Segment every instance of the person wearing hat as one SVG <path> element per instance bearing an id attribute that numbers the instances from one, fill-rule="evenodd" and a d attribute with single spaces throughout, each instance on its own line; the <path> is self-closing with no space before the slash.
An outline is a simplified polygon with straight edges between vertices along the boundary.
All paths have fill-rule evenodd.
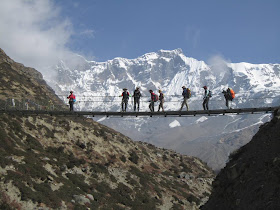
<path id="1" fill-rule="evenodd" d="M 209 110 L 208 103 L 209 103 L 209 99 L 211 96 L 211 94 L 207 87 L 208 86 L 203 86 L 204 91 L 205 89 L 203 100 L 203 109 L 205 110 Z"/>
<path id="2" fill-rule="evenodd" d="M 189 109 L 188 102 L 187 101 L 190 97 L 190 90 L 188 89 L 184 86 L 181 88 L 183 89 L 182 96 L 184 97 L 180 110 L 181 112 L 184 106 L 185 104 L 188 112 Z"/>
<path id="3" fill-rule="evenodd" d="M 159 92 L 159 99 L 160 103 L 158 109 L 158 113 L 160 110 L 161 107 L 163 112 L 164 112 L 163 104 L 164 102 L 164 95 L 161 90 L 157 91 Z"/>
<path id="4" fill-rule="evenodd" d="M 122 97 L 122 101 L 121 105 L 122 109 L 122 112 L 126 112 L 128 102 L 129 98 L 129 91 L 128 93 L 127 88 L 123 88 L 123 92 L 122 95 L 119 96 Z"/>
<path id="5" fill-rule="evenodd" d="M 66 98 L 69 99 L 70 111 L 74 111 L 74 106 L 73 108 L 74 105 L 75 100 L 76 102 L 76 98 L 74 94 L 73 95 L 73 91 L 70 91 L 70 95 Z"/>
<path id="6" fill-rule="evenodd" d="M 150 102 L 149 107 L 150 111 L 153 112 L 154 112 L 154 102 L 156 102 L 156 94 L 152 91 L 154 90 L 149 90 L 149 91 L 151 95 L 151 100 L 148 102 Z"/>
<path id="7" fill-rule="evenodd" d="M 139 86 L 138 88 L 137 86 L 136 89 L 135 88 L 133 96 L 134 98 L 134 111 L 136 111 L 136 107 L 137 105 L 137 109 L 139 113 L 140 101 L 140 97 L 142 96 L 140 90 Z"/>
<path id="8" fill-rule="evenodd" d="M 229 109 L 231 109 L 231 104 L 234 97 L 232 97 L 234 93 L 234 92 L 231 88 L 227 88 L 227 90 L 223 90 L 222 93 L 223 93 L 226 100 L 226 107 Z"/>

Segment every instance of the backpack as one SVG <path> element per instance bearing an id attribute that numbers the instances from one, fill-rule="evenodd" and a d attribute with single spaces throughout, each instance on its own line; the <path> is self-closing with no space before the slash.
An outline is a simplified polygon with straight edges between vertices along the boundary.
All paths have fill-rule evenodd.
<path id="1" fill-rule="evenodd" d="M 127 99 L 128 101 L 129 97 L 129 92 L 123 92 L 122 96 L 123 94 L 123 99 Z"/>
<path id="2" fill-rule="evenodd" d="M 235 91 L 234 93 L 233 89 L 230 88 L 230 94 L 232 99 L 236 98 L 235 97 Z"/>
<path id="3" fill-rule="evenodd" d="M 164 98 L 164 94 L 162 93 L 160 93 L 159 98 L 161 100 L 165 99 Z"/>
<path id="4" fill-rule="evenodd" d="M 154 96 L 154 102 L 157 102 L 159 100 L 159 96 L 156 94 L 154 94 L 155 98 Z"/>
<path id="5" fill-rule="evenodd" d="M 188 88 L 187 87 L 186 96 L 188 98 L 192 97 L 191 96 L 191 90 Z"/>
<path id="6" fill-rule="evenodd" d="M 134 93 L 134 97 L 136 98 L 140 98 L 141 96 L 141 94 L 139 90 L 135 90 Z"/>
<path id="7" fill-rule="evenodd" d="M 75 102 L 76 102 L 76 98 L 74 94 L 73 93 L 73 98 L 70 98 L 70 101 Z M 70 97 L 70 96 L 69 95 L 69 97 Z"/>
<path id="8" fill-rule="evenodd" d="M 208 97 L 212 97 L 212 93 L 209 89 L 208 96 Z"/>

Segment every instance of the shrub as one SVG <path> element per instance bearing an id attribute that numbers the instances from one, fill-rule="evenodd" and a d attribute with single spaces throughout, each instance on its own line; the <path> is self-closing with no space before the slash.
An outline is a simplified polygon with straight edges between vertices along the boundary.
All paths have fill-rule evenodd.
<path id="1" fill-rule="evenodd" d="M 168 159 L 165 153 L 162 157 L 163 161 L 167 161 Z"/>
<path id="2" fill-rule="evenodd" d="M 90 164 L 91 168 L 91 169 L 89 170 L 95 174 L 100 173 L 108 174 L 108 170 L 107 169 L 104 165 L 97 163 L 92 163 Z"/>
<path id="3" fill-rule="evenodd" d="M 68 161 L 70 161 L 66 164 L 67 166 L 67 167 L 71 169 L 72 168 L 75 166 L 79 167 L 80 166 L 83 164 L 87 163 L 86 162 L 84 159 L 80 159 L 76 158 L 72 153 L 68 156 Z"/>
<path id="4" fill-rule="evenodd" d="M 121 161 L 125 163 L 126 162 L 126 158 L 123 154 L 120 158 Z"/>
<path id="5" fill-rule="evenodd" d="M 154 168 L 156 169 L 160 169 L 156 164 L 152 162 L 150 165 Z"/>
<path id="6" fill-rule="evenodd" d="M 85 179 L 83 175 L 79 174 L 75 174 L 67 173 L 66 175 L 67 177 L 73 184 L 74 185 L 77 187 L 79 187 L 82 191 L 87 192 L 89 188 L 89 185 L 84 182 L 84 178 Z"/>
<path id="7" fill-rule="evenodd" d="M 31 136 L 32 135 L 27 134 L 26 140 L 27 144 L 31 149 L 35 149 L 40 151 L 40 150 L 44 149 L 43 148 L 41 144 L 38 140 Z"/>
<path id="8" fill-rule="evenodd" d="M 183 172 L 190 173 L 192 172 L 191 168 L 190 168 L 185 164 L 181 162 L 179 165 L 180 166 L 184 169 L 180 170 Z"/>
<path id="9" fill-rule="evenodd" d="M 139 158 L 135 151 L 131 151 L 133 152 L 130 152 L 130 155 L 129 160 L 135 164 L 139 164 L 138 163 Z"/>
<path id="10" fill-rule="evenodd" d="M 195 202 L 198 206 L 200 204 L 201 200 L 194 196 L 195 195 L 190 194 L 187 198 L 187 199 L 190 203 Z"/>

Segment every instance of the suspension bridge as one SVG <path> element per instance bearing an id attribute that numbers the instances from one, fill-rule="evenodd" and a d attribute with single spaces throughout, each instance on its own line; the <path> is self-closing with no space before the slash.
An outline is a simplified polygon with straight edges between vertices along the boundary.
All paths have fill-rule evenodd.
<path id="1" fill-rule="evenodd" d="M 172 117 L 193 116 L 204 115 L 213 116 L 218 115 L 235 114 L 239 115 L 240 114 L 245 114 L 268 113 L 272 113 L 280 109 L 278 105 L 277 107 L 268 107 L 252 108 L 232 109 L 228 109 L 206 110 L 201 110 L 181 111 L 177 111 L 155 112 L 102 112 L 90 111 L 70 111 L 48 110 L 32 110 L 4 109 L 0 109 L 0 114 L 4 114 L 4 113 L 8 114 L 28 116 L 33 115 L 41 115 L 62 116 L 89 116 L 93 117 L 98 116 L 119 116 L 124 117 L 131 116 L 135 117 L 142 116 L 148 116 L 152 117 L 155 116 Z"/>
<path id="2" fill-rule="evenodd" d="M 279 101 L 279 94 L 275 92 L 273 95 L 267 94 L 271 92 L 264 92 L 262 96 L 252 98 L 247 96 L 248 93 L 241 94 L 235 102 L 233 109 L 221 109 L 224 105 L 225 101 L 222 95 L 210 100 L 210 110 L 197 110 L 198 107 L 201 107 L 202 99 L 191 99 L 189 103 L 190 107 L 189 111 L 172 111 L 175 109 L 179 110 L 181 103 L 180 98 L 183 96 L 173 95 L 166 95 L 165 99 L 166 106 L 165 112 L 151 112 L 144 109 L 148 108 L 149 101 L 149 96 L 143 96 L 144 100 L 141 101 L 140 111 L 138 112 L 130 111 L 124 112 L 108 110 L 101 110 L 105 104 L 109 107 L 114 107 L 113 110 L 120 106 L 121 101 L 119 96 L 81 96 L 75 104 L 76 110 L 87 110 L 85 111 L 68 111 L 66 95 L 59 95 L 65 104 L 55 104 L 51 101 L 37 101 L 24 98 L 17 99 L 9 98 L 4 100 L 0 100 L 0 114 L 9 114 L 24 115 L 28 116 L 33 115 L 83 116 L 89 116 L 93 117 L 98 116 L 105 116 L 109 117 L 113 116 L 128 117 L 136 117 L 147 116 L 151 117 L 155 116 L 172 117 L 183 117 L 204 115 L 213 116 L 219 115 L 238 114 L 274 113 L 276 110 L 280 110 Z M 133 100 L 130 100 L 129 106 L 127 110 L 133 110 Z M 257 103 L 265 106 L 262 107 L 255 107 Z"/>

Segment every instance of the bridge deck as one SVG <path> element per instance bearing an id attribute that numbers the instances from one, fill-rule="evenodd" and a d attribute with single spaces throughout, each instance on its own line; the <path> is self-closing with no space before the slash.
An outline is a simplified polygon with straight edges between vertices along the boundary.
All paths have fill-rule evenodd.
<path id="1" fill-rule="evenodd" d="M 259 108 L 251 108 L 233 109 L 229 109 L 207 110 L 209 111 L 202 110 L 180 111 L 152 112 L 154 113 L 148 112 L 107 112 L 85 111 L 77 111 L 73 112 L 67 111 L 58 111 L 36 110 L 0 110 L 0 114 L 6 113 L 9 114 L 32 115 L 40 115 L 44 114 L 51 115 L 76 116 L 81 116 L 85 115 L 92 116 L 122 116 L 120 117 L 129 116 L 136 116 L 134 117 L 143 116 L 166 116 L 164 117 L 171 116 L 188 116 L 207 115 L 211 116 L 212 115 L 238 114 L 244 113 L 249 114 L 259 113 L 266 112 L 264 113 L 274 112 L 274 111 L 279 109 L 280 107 L 261 107 Z"/>

